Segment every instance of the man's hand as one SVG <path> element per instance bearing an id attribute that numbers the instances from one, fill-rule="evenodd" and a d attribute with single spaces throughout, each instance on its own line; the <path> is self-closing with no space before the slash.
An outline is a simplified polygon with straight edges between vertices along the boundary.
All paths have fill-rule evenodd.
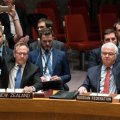
<path id="1" fill-rule="evenodd" d="M 35 90 L 33 90 L 33 86 L 28 86 L 30 87 L 26 86 L 25 86 L 23 90 L 24 93 L 31 93 Z"/>
<path id="2" fill-rule="evenodd" d="M 43 77 L 40 77 L 42 82 L 47 81 L 45 77 L 46 76 L 41 76 Z"/>
<path id="3" fill-rule="evenodd" d="M 29 39 L 30 39 L 29 35 L 24 36 L 26 37 L 21 37 L 19 41 L 26 43 L 28 43 Z"/>
<path id="4" fill-rule="evenodd" d="M 85 87 L 81 86 L 78 90 L 79 94 L 82 94 L 87 93 L 87 89 Z"/>
<path id="5" fill-rule="evenodd" d="M 13 6 L 9 6 L 10 11 L 8 13 L 12 18 L 14 20 L 18 19 L 16 18 L 16 14 L 15 5 L 11 5 Z"/>
<path id="6" fill-rule="evenodd" d="M 60 77 L 56 75 L 54 76 L 53 76 L 49 79 L 52 80 L 61 80 L 61 77 Z"/>

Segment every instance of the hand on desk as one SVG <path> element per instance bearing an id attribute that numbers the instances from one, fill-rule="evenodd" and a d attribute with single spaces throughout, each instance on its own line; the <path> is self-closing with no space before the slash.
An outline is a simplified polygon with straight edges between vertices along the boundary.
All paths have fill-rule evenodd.
<path id="1" fill-rule="evenodd" d="M 87 89 L 85 87 L 81 86 L 78 90 L 79 94 L 82 94 L 87 93 Z"/>
<path id="2" fill-rule="evenodd" d="M 24 93 L 31 93 L 35 91 L 35 88 L 32 86 L 25 86 L 23 90 Z"/>

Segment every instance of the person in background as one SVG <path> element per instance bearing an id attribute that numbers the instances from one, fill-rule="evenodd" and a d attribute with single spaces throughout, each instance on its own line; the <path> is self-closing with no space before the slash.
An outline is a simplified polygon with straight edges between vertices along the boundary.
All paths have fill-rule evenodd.
<path id="1" fill-rule="evenodd" d="M 94 66 L 102 64 L 101 55 L 101 47 L 94 49 L 92 51 L 91 50 L 89 55 L 88 66 L 89 68 Z M 115 44 L 116 46 L 118 44 L 117 35 L 116 37 L 116 32 L 112 29 L 107 29 L 104 31 L 103 40 L 102 42 L 104 43 L 102 44 L 110 42 Z M 119 56 L 118 59 L 117 61 L 119 61 Z"/>
<path id="2" fill-rule="evenodd" d="M 52 31 L 53 27 L 53 23 L 50 19 L 42 18 L 39 20 L 38 19 L 37 30 L 39 37 L 40 35 L 39 34 L 42 29 L 47 28 L 51 29 Z M 60 50 L 66 51 L 66 49 L 63 42 L 59 41 L 55 39 L 53 41 L 53 47 Z M 37 38 L 39 39 L 29 45 L 29 47 L 31 51 L 41 47 L 40 43 L 41 45 L 40 38 Z"/>
<path id="3" fill-rule="evenodd" d="M 29 57 L 31 62 L 35 64 L 41 69 L 41 73 L 40 77 L 42 81 L 57 80 L 61 80 L 63 83 L 64 90 L 69 90 L 68 86 L 65 84 L 70 81 L 71 77 L 69 65 L 66 54 L 65 52 L 57 49 L 53 47 L 53 41 L 54 37 L 53 32 L 52 30 L 48 28 L 43 28 L 45 29 L 41 30 L 40 36 L 41 44 L 40 48 L 30 52 L 30 56 Z"/>
<path id="4" fill-rule="evenodd" d="M 17 42 L 21 37 L 21 41 L 27 41 L 28 43 L 30 31 L 29 24 L 28 24 L 26 11 L 23 9 L 21 9 L 21 8 L 14 5 L 15 4 L 15 0 L 3 0 L 3 4 L 6 6 L 12 6 L 12 13 L 14 10 L 14 18 L 12 14 L 12 17 L 11 15 L 8 11 L 8 13 L 4 12 L 0 14 L 0 21 L 1 19 L 2 24 L 5 28 L 5 29 L 4 33 L 5 31 L 6 38 L 9 42 L 9 47 L 13 49 L 14 47 L 14 45 L 17 39 Z M 24 36 L 26 37 L 23 37 Z"/>
<path id="5" fill-rule="evenodd" d="M 0 88 L 8 88 L 13 89 L 18 88 L 23 88 L 23 92 L 32 92 L 37 91 L 41 89 L 42 89 L 42 85 L 41 81 L 39 77 L 39 68 L 35 65 L 29 62 L 28 59 L 29 48 L 27 44 L 23 42 L 17 42 L 14 47 L 13 56 L 7 56 L 6 59 L 0 57 L 0 66 L 1 70 L 0 81 Z"/>
<path id="6" fill-rule="evenodd" d="M 113 26 L 114 30 L 115 30 L 118 41 L 118 47 L 120 50 L 120 21 L 117 21 Z"/>
<path id="7" fill-rule="evenodd" d="M 102 64 L 100 65 L 89 68 L 87 74 L 86 78 L 82 85 L 80 86 L 78 90 L 80 94 L 83 94 L 89 92 L 105 93 L 109 94 L 107 93 L 115 93 L 120 94 L 120 63 L 116 63 L 117 58 L 118 54 L 118 49 L 116 45 L 110 42 L 108 43 L 103 44 L 101 48 L 101 52 Z"/>
<path id="8" fill-rule="evenodd" d="M 0 56 L 4 56 L 4 57 L 8 55 L 11 55 L 12 53 L 12 49 L 11 49 L 8 47 L 4 37 L 5 37 L 3 31 L 4 33 L 3 27 L 4 26 L 0 25 Z"/>

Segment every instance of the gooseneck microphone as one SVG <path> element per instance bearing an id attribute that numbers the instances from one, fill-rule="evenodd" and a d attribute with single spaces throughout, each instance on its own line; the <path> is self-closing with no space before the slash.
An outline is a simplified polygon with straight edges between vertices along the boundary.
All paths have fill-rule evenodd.
<path id="1" fill-rule="evenodd" d="M 100 90 L 100 85 L 101 77 L 99 77 L 97 84 L 97 97 L 98 95 L 98 94 Z"/>

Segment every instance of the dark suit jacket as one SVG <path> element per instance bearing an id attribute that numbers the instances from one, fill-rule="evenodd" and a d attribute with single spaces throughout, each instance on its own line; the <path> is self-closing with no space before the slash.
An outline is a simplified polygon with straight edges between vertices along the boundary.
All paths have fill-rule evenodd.
<path id="1" fill-rule="evenodd" d="M 7 46 L 3 46 L 3 49 L 2 54 L 4 57 L 8 55 L 12 55 L 13 51 L 12 53 L 12 49 L 8 48 Z"/>
<path id="2" fill-rule="evenodd" d="M 27 62 L 23 72 L 23 74 L 20 87 L 23 88 L 26 86 L 31 86 L 33 85 L 36 89 L 37 90 L 42 89 L 42 84 L 39 77 L 39 70 L 37 66 L 29 62 Z M 6 88 L 8 87 L 9 79 L 9 73 L 14 66 L 15 65 L 15 61 L 13 57 L 9 56 L 7 56 L 6 59 L 0 58 L 0 64 L 1 62 L 0 66 L 1 70 L 0 81 L 0 87 L 2 88 Z"/>
<path id="3" fill-rule="evenodd" d="M 90 51 L 89 57 L 88 66 L 89 68 L 95 66 L 102 64 L 101 55 L 101 46 L 100 48 L 92 49 L 94 50 Z"/>
<path id="4" fill-rule="evenodd" d="M 53 72 L 52 76 L 56 75 L 60 76 L 64 84 L 68 82 L 69 80 L 70 82 L 71 76 L 69 66 L 67 58 L 65 52 L 58 50 L 53 48 L 52 53 L 53 57 L 52 61 L 53 59 L 52 64 Z M 41 73 L 42 73 L 41 76 L 43 76 L 43 72 L 42 59 L 42 54 L 40 49 L 37 49 L 31 52 L 30 53 L 30 57 L 29 57 L 31 62 L 37 65 L 41 70 L 40 74 Z"/>
<path id="5" fill-rule="evenodd" d="M 101 53 L 101 47 L 99 48 L 94 49 L 90 52 L 89 57 L 88 66 L 89 68 L 94 66 L 101 65 L 102 64 Z M 119 53 L 116 62 L 120 62 L 120 55 Z M 118 51 L 120 54 L 120 49 L 119 48 Z"/>
<path id="6" fill-rule="evenodd" d="M 93 92 L 99 92 L 100 91 L 100 87 L 101 73 L 101 65 L 97 66 L 95 66 L 88 69 L 87 76 L 84 82 L 83 82 L 82 86 L 86 87 L 86 88 L 89 92 L 91 90 Z M 120 95 L 120 63 L 117 64 L 116 63 L 113 67 L 112 71 L 116 85 L 118 95 L 119 93 Z"/>
<path id="7" fill-rule="evenodd" d="M 60 49 L 58 50 L 66 51 L 64 44 L 64 43 L 57 40 L 53 40 L 53 48 Z M 36 41 L 32 43 L 29 45 L 30 51 L 37 49 L 41 47 L 41 44 L 39 40 L 36 40 Z"/>

